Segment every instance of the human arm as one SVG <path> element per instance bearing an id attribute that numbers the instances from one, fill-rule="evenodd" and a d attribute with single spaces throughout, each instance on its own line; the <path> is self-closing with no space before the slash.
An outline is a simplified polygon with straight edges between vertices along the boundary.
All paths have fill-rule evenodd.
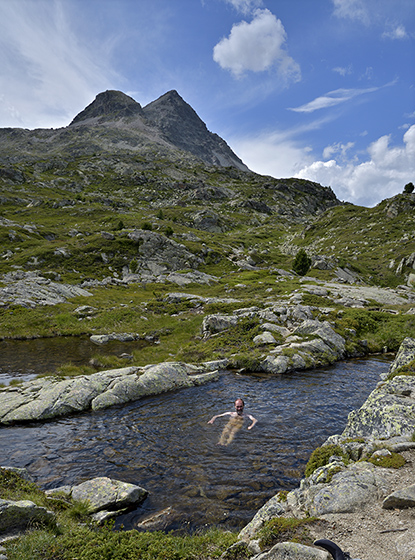
<path id="1" fill-rule="evenodd" d="M 248 417 L 252 422 L 252 423 L 249 427 L 248 425 L 248 430 L 252 429 L 257 422 L 257 418 L 256 420 L 252 415 L 248 415 Z"/>
<path id="2" fill-rule="evenodd" d="M 233 413 L 229 412 L 226 412 L 221 414 L 213 416 L 208 422 L 209 424 L 213 424 L 215 420 L 219 417 L 226 416 L 226 415 L 230 415 Z"/>

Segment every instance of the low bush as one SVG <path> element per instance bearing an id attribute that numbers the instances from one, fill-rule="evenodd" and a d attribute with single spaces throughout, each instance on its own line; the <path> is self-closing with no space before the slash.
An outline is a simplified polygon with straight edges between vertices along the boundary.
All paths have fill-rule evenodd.
<path id="1" fill-rule="evenodd" d="M 342 457 L 347 463 L 348 457 L 343 451 L 340 446 L 331 444 L 316 448 L 311 455 L 305 469 L 305 476 L 308 477 L 318 468 L 328 464 L 330 457 L 334 455 Z"/>

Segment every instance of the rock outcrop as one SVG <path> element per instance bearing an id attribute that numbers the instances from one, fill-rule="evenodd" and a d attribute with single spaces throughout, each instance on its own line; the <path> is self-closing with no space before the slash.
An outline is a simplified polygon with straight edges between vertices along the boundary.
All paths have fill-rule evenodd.
<path id="1" fill-rule="evenodd" d="M 137 245 L 137 254 L 134 260 L 135 264 L 135 268 L 134 272 L 138 273 L 147 272 L 158 275 L 168 272 L 172 272 L 188 268 L 197 268 L 204 261 L 187 250 L 185 246 L 163 235 L 150 231 L 137 229 L 128 234 L 128 238 Z"/>
<path id="2" fill-rule="evenodd" d="M 78 286 L 56 282 L 42 276 L 37 271 L 29 272 L 18 271 L 11 272 L 2 277 L 2 281 L 7 285 L 4 287 L 0 287 L 0 307 L 5 306 L 9 304 L 20 305 L 24 307 L 30 307 L 52 305 L 65 302 L 70 298 L 81 296 L 88 297 L 93 295 L 90 292 Z"/>
<path id="3" fill-rule="evenodd" d="M 129 367 L 101 372 L 95 374 L 60 380 L 53 378 L 38 379 L 15 386 L 0 389 L 0 426 L 16 422 L 46 420 L 60 416 L 90 410 L 98 410 L 136 400 L 148 395 L 158 394 L 182 387 L 187 387 L 205 383 L 218 377 L 218 368 L 226 367 L 227 361 L 220 362 L 208 362 L 200 366 L 174 362 L 167 362 L 142 368 Z"/>
<path id="4" fill-rule="evenodd" d="M 3 538 L 9 536 L 14 536 L 28 527 L 36 523 L 43 524 L 52 524 L 55 518 L 53 513 L 29 500 L 12 501 L 0 499 L 0 532 Z"/>

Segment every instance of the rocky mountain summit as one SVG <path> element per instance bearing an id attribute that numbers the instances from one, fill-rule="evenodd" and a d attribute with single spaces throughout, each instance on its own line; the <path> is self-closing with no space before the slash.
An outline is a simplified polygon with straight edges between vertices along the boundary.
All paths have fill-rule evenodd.
<path id="1" fill-rule="evenodd" d="M 55 130 L 39 129 L 33 131 L 18 129 L 0 129 L 0 157 L 19 150 L 20 159 L 34 157 L 45 157 L 49 158 L 50 154 L 65 154 L 71 156 L 91 155 L 96 152 L 132 154 L 145 150 L 149 159 L 151 153 L 160 150 L 173 160 L 181 156 L 177 152 L 184 151 L 211 165 L 235 168 L 244 171 L 248 171 L 247 166 L 240 160 L 223 139 L 209 131 L 204 123 L 190 105 L 186 103 L 176 91 L 170 91 L 143 108 L 134 99 L 119 91 L 110 90 L 98 94 L 93 102 L 77 115 L 67 127 Z"/>

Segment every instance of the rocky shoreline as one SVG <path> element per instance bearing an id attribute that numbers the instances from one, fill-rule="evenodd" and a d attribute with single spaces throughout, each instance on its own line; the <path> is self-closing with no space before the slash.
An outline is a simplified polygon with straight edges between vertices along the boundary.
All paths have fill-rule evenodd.
<path id="1" fill-rule="evenodd" d="M 17 386 L 10 386 L 0 390 L 0 426 L 18 422 L 46 420 L 70 414 L 91 410 L 100 410 L 111 406 L 124 404 L 149 395 L 153 395 L 180 388 L 198 385 L 218 378 L 220 370 L 227 366 L 227 360 L 202 363 L 200 366 L 175 362 L 166 362 L 141 368 L 133 366 L 65 379 L 59 379 L 51 377 L 29 381 Z"/>
<path id="2" fill-rule="evenodd" d="M 343 550 L 349 550 L 363 560 L 382 558 L 386 560 L 413 560 L 415 547 L 415 407 L 415 376 L 399 375 L 388 380 L 386 374 L 360 409 L 350 413 L 344 433 L 331 436 L 323 445 L 321 449 L 327 448 L 328 454 L 325 464 L 316 468 L 309 476 L 301 480 L 300 486 L 284 496 L 279 494 L 270 499 L 240 533 L 238 547 L 245 548 L 255 560 L 309 559 L 326 560 L 332 557 L 319 549 L 291 543 L 280 543 L 267 552 L 261 552 L 257 535 L 267 522 L 278 516 L 304 518 L 313 515 L 324 521 L 323 528 L 313 530 L 315 539 L 329 538 L 337 541 Z M 399 368 L 415 360 L 415 339 L 407 338 L 403 342 L 397 355 L 388 373 L 399 373 Z M 382 458 L 392 458 L 394 453 L 404 457 L 405 465 L 400 469 L 382 467 Z M 370 534 L 366 529 L 375 526 L 377 534 Z M 356 523 L 356 536 L 353 532 Z"/>
<path id="3" fill-rule="evenodd" d="M 278 517 L 306 518 L 311 515 L 318 517 L 322 523 L 310 530 L 315 539 L 330 538 L 345 550 L 349 550 L 363 560 L 381 557 L 387 560 L 414 560 L 415 540 L 415 487 L 414 483 L 415 439 L 415 376 L 399 375 L 399 369 L 415 359 L 415 339 L 407 338 L 402 344 L 393 364 L 359 410 L 351 412 L 343 433 L 331 436 L 320 449 L 328 451 L 326 461 L 300 482 L 299 487 L 284 495 L 280 493 L 269 500 L 240 532 L 238 541 L 223 557 L 229 558 L 236 553 L 255 560 L 298 560 L 306 558 L 312 560 L 329 560 L 329 554 L 321 549 L 291 542 L 279 543 L 268 550 L 261 549 L 259 542 L 260 531 L 269 521 Z M 227 364 L 212 361 L 198 368 L 187 364 L 169 363 L 146 367 L 137 376 L 137 368 L 125 368 L 95 375 L 110 380 L 106 391 L 97 395 L 94 406 L 117 404 L 142 396 L 144 390 L 156 392 L 208 381 L 218 375 L 218 369 Z M 56 493 L 89 501 L 91 513 L 97 522 L 118 514 L 131 504 L 136 504 L 145 499 L 147 490 L 103 477 L 72 487 L 59 488 L 49 492 L 51 497 Z M 0 530 L 7 533 L 18 531 L 35 520 L 46 521 L 50 518 L 50 512 L 31 503 L 0 501 Z M 80 409 L 72 391 L 71 404 L 64 404 L 63 396 L 65 392 L 63 384 L 55 393 L 60 395 L 54 406 L 44 407 L 42 419 L 58 409 L 66 413 Z M 383 459 L 401 456 L 404 464 L 400 469 L 381 466 Z M 16 421 L 16 413 L 22 405 L 12 418 L 12 410 L 2 417 L 7 422 Z M 79 396 L 82 392 L 80 385 L 75 393 Z M 389 373 L 395 373 L 395 377 L 388 379 Z M 36 418 L 32 407 L 31 419 Z"/>

